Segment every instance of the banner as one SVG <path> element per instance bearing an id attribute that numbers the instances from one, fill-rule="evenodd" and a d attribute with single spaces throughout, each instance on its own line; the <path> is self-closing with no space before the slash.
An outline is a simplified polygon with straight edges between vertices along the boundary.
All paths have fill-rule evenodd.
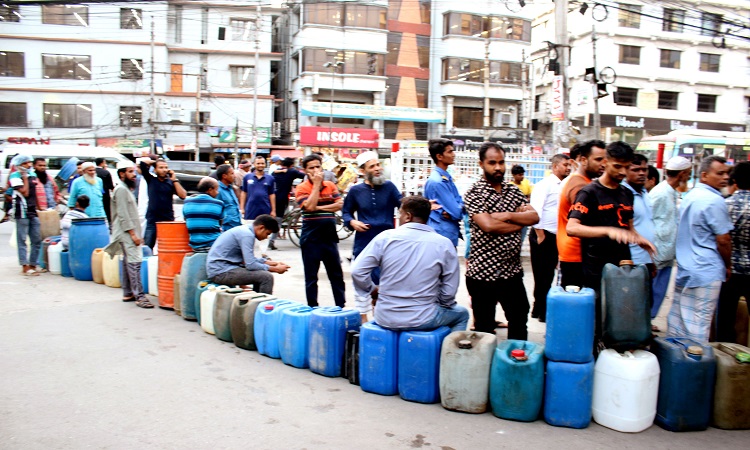
<path id="1" fill-rule="evenodd" d="M 564 94 L 563 77 L 559 75 L 553 77 L 552 86 L 552 97 L 550 106 L 551 118 L 552 122 L 565 121 L 564 110 Z"/>
<path id="2" fill-rule="evenodd" d="M 379 144 L 379 135 L 377 131 L 373 129 L 347 128 L 337 128 L 317 127 L 313 126 L 307 127 L 300 127 L 300 144 L 302 145 L 359 148 L 378 148 Z"/>

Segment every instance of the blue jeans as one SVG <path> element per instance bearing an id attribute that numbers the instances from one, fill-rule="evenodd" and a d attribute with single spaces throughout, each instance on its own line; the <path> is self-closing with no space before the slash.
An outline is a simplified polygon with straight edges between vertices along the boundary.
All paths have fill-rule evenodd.
<path id="1" fill-rule="evenodd" d="M 652 299 L 651 318 L 654 319 L 658 314 L 661 305 L 666 295 L 667 290 L 672 271 L 672 265 L 658 270 L 652 281 Z"/>
<path id="2" fill-rule="evenodd" d="M 42 241 L 41 234 L 41 225 L 38 217 L 26 218 L 16 219 L 18 256 L 20 265 L 27 265 L 36 266 L 38 259 Z M 27 254 L 27 249 L 26 240 L 29 236 L 31 244 L 30 254 Z"/>
<path id="3" fill-rule="evenodd" d="M 446 326 L 450 328 L 451 332 L 458 331 L 466 331 L 467 329 L 469 318 L 469 313 L 467 308 L 457 304 L 449 308 L 441 306 L 438 307 L 436 312 L 431 320 L 420 326 L 411 329 L 411 330 L 424 331 L 434 330 L 442 326 Z"/>
<path id="4" fill-rule="evenodd" d="M 156 222 L 147 222 L 147 223 L 144 235 L 144 244 L 153 250 L 153 249 L 156 244 L 157 233 L 156 230 Z"/>

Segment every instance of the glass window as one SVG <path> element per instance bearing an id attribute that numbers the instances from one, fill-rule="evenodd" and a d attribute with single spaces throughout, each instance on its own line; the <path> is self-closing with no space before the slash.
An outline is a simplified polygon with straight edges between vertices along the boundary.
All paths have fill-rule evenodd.
<path id="1" fill-rule="evenodd" d="M 415 84 L 417 99 L 417 107 L 422 108 L 427 108 L 428 106 L 429 84 L 429 80 L 419 79 L 415 79 Z"/>
<path id="2" fill-rule="evenodd" d="M 347 4 L 345 7 L 346 26 L 355 27 L 367 28 L 386 29 L 386 12 L 385 8 L 363 5 Z"/>
<path id="3" fill-rule="evenodd" d="M 54 55 L 42 54 L 44 68 L 43 73 L 44 78 L 49 79 L 66 79 L 91 80 L 91 60 L 90 56 L 63 55 Z"/>
<path id="4" fill-rule="evenodd" d="M 658 109 L 677 110 L 678 103 L 678 92 L 664 91 L 658 91 Z"/>
<path id="5" fill-rule="evenodd" d="M 254 29 L 255 31 L 254 21 L 246 19 L 231 19 L 230 21 L 231 33 L 232 31 L 231 39 L 234 41 L 252 41 L 255 36 Z"/>
<path id="6" fill-rule="evenodd" d="M 420 16 L 422 24 L 431 24 L 431 4 L 432 0 L 420 0 Z"/>
<path id="7" fill-rule="evenodd" d="M 417 46 L 419 63 L 419 67 L 423 69 L 429 69 L 430 61 L 430 37 L 417 35 Z"/>
<path id="8" fill-rule="evenodd" d="M 640 55 L 641 47 L 636 46 L 624 45 L 620 45 L 619 53 L 619 62 L 625 64 L 632 64 L 636 65 L 640 64 Z"/>
<path id="9" fill-rule="evenodd" d="M 26 103 L 4 102 L 0 102 L 0 126 L 7 126 L 26 127 L 28 126 L 26 108 Z"/>
<path id="10" fill-rule="evenodd" d="M 323 49 L 303 49 L 303 70 L 306 71 L 330 73 L 330 69 L 324 66 L 327 62 L 336 61 L 340 61 L 344 62 L 344 66 L 338 69 L 337 73 L 348 74 L 367 75 L 384 76 L 385 55 L 380 54 L 352 51 L 346 51 L 334 53 L 330 53 Z"/>
<path id="11" fill-rule="evenodd" d="M 679 69 L 680 65 L 681 52 L 676 50 L 660 49 L 661 56 L 660 57 L 660 67 L 668 68 L 672 68 Z"/>
<path id="12" fill-rule="evenodd" d="M 90 104 L 45 104 L 43 105 L 44 113 L 44 128 L 88 128 L 92 126 L 92 109 Z"/>
<path id="13" fill-rule="evenodd" d="M 24 53 L 20 52 L 10 52 L 0 51 L 0 76 L 5 77 L 24 77 L 25 75 Z"/>
<path id="14" fill-rule="evenodd" d="M 701 18 L 701 35 L 714 36 L 720 31 L 720 27 L 722 19 L 721 15 L 703 12 Z"/>
<path id="15" fill-rule="evenodd" d="M 472 60 L 461 58 L 447 58 L 443 60 L 443 77 L 442 81 L 459 81 L 481 83 L 484 81 L 484 60 Z M 496 61 L 490 61 L 490 84 L 505 84 L 520 85 L 522 80 L 521 69 L 521 64 L 519 63 Z"/>
<path id="16" fill-rule="evenodd" d="M 697 112 L 708 112 L 712 113 L 716 112 L 716 105 L 717 95 L 698 94 L 697 101 Z"/>
<path id="17" fill-rule="evenodd" d="M 473 129 L 483 128 L 484 120 L 484 112 L 482 108 L 454 107 L 453 110 L 453 126 L 460 128 L 475 128 Z M 494 117 L 494 111 L 490 109 L 490 117 Z"/>
<path id="18" fill-rule="evenodd" d="M 386 64 L 397 65 L 400 51 L 400 46 L 402 37 L 402 33 L 396 32 L 389 32 L 387 38 L 387 46 L 388 52 L 386 56 Z"/>
<path id="19" fill-rule="evenodd" d="M 142 127 L 142 108 L 138 106 L 120 106 L 120 126 L 126 128 L 138 128 Z"/>
<path id="20" fill-rule="evenodd" d="M 143 29 L 142 16 L 142 9 L 122 8 L 120 10 L 120 29 Z"/>
<path id="21" fill-rule="evenodd" d="M 121 69 L 120 74 L 121 78 L 126 79 L 142 79 L 144 71 L 143 66 L 143 61 L 140 59 L 134 59 L 121 59 Z"/>
<path id="22" fill-rule="evenodd" d="M 343 4 L 328 2 L 330 3 L 304 4 L 304 24 L 315 24 L 335 26 L 343 26 Z"/>
<path id="23" fill-rule="evenodd" d="M 42 22 L 45 24 L 51 24 L 77 26 L 89 27 L 88 14 L 88 5 L 42 5 Z"/>
<path id="24" fill-rule="evenodd" d="M 663 13 L 662 26 L 662 31 L 673 32 L 682 32 L 685 19 L 685 13 L 683 10 L 667 9 L 665 8 Z"/>
<path id="25" fill-rule="evenodd" d="M 401 77 L 388 77 L 386 83 L 385 104 L 388 106 L 396 106 L 400 85 Z"/>
<path id="26" fill-rule="evenodd" d="M 615 91 L 614 100 L 617 105 L 624 106 L 637 106 L 637 99 L 638 89 L 618 87 L 616 93 Z"/>
<path id="27" fill-rule="evenodd" d="M 719 72 L 720 55 L 716 54 L 700 53 L 700 65 L 699 70 L 709 72 Z"/>
<path id="28" fill-rule="evenodd" d="M 747 114 L 750 115 L 750 97 L 744 97 L 746 98 L 747 110 Z"/>
<path id="29" fill-rule="evenodd" d="M 535 96 L 534 103 L 534 111 L 540 111 L 542 95 L 540 94 L 539 94 Z"/>
<path id="30" fill-rule="evenodd" d="M 19 22 L 22 17 L 20 13 L 19 5 L 8 5 L 2 4 L 0 7 L 0 22 Z"/>
<path id="31" fill-rule="evenodd" d="M 640 18 L 641 6 L 632 5 L 620 3 L 619 6 L 618 23 L 620 27 L 635 28 L 640 28 Z"/>
<path id="32" fill-rule="evenodd" d="M 488 17 L 463 13 L 446 13 L 444 16 L 444 35 L 459 35 L 477 37 L 488 37 L 498 39 L 520 40 L 521 41 L 530 42 L 531 36 L 531 22 L 520 18 L 516 18 L 497 16 Z"/>
<path id="33" fill-rule="evenodd" d="M 249 88 L 253 87 L 254 83 L 254 66 L 230 66 L 231 75 L 232 81 L 232 87 L 245 88 Z"/>

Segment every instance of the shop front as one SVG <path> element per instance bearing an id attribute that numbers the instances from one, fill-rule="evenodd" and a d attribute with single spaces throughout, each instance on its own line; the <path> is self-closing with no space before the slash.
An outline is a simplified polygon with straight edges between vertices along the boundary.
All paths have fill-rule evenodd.
<path id="1" fill-rule="evenodd" d="M 745 125 L 738 123 L 727 123 L 692 121 L 674 119 L 652 118 L 640 116 L 612 115 L 601 115 L 602 138 L 605 142 L 618 141 L 624 141 L 635 146 L 645 137 L 663 135 L 676 130 L 707 130 L 741 132 L 745 130 Z M 589 123 L 593 123 L 593 117 L 589 117 Z"/>

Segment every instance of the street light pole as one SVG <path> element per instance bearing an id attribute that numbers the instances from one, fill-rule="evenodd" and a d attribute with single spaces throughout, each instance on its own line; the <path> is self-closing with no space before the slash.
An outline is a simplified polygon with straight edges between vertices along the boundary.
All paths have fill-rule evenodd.
<path id="1" fill-rule="evenodd" d="M 338 67 L 343 66 L 345 62 L 339 61 L 329 61 L 324 64 L 325 68 L 331 68 L 331 80 L 332 78 L 331 87 L 330 107 L 329 118 L 329 133 L 328 137 L 329 143 L 329 152 L 332 147 L 331 144 L 332 127 L 333 111 L 333 105 L 335 89 L 335 75 L 337 71 Z"/>

